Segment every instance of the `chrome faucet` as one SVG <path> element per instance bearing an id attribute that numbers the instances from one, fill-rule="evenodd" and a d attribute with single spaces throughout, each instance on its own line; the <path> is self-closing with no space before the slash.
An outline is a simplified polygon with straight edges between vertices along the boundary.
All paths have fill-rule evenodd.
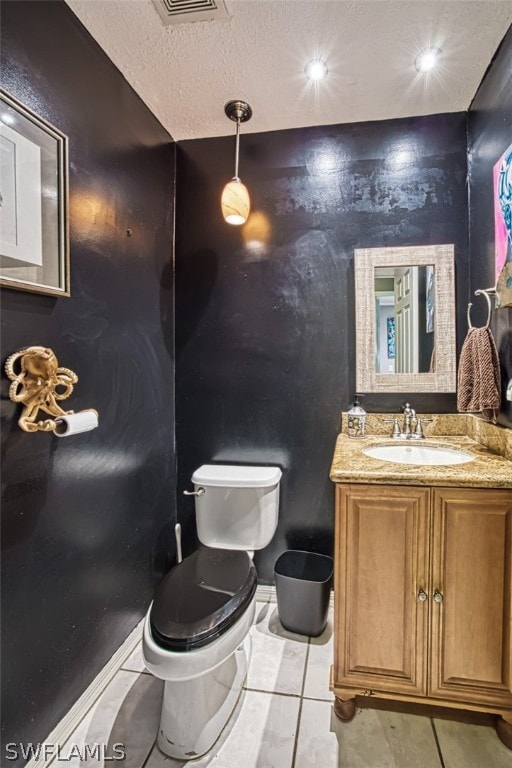
<path id="1" fill-rule="evenodd" d="M 404 407 L 404 417 L 402 429 L 400 427 L 398 417 L 388 418 L 384 419 L 385 422 L 393 423 L 391 435 L 392 439 L 425 439 L 423 428 L 423 423 L 431 422 L 432 418 L 418 417 L 414 408 L 407 402 Z"/>
<path id="2" fill-rule="evenodd" d="M 413 433 L 411 429 L 411 425 L 416 428 L 417 422 L 416 411 L 411 407 L 409 403 L 406 403 L 404 409 L 404 422 L 403 426 L 402 433 L 406 438 L 411 437 Z"/>

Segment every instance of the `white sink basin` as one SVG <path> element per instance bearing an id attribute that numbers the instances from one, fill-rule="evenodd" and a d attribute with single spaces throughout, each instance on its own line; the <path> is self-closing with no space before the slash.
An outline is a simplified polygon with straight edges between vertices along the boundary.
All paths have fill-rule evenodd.
<path id="1" fill-rule="evenodd" d="M 473 461 L 475 457 L 472 455 L 463 451 L 439 446 L 423 445 L 412 443 L 399 443 L 401 444 L 381 445 L 362 450 L 364 454 L 369 457 L 385 461 L 403 464 L 422 465 L 446 465 L 463 464 Z"/>

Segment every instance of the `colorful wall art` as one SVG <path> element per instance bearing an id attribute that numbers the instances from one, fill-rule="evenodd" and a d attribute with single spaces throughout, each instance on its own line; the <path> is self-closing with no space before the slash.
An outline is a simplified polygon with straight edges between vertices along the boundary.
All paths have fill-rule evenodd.
<path id="1" fill-rule="evenodd" d="M 510 144 L 493 168 L 494 204 L 495 232 L 495 276 L 497 281 L 506 261 L 512 260 L 512 144 Z"/>
<path id="2" fill-rule="evenodd" d="M 396 352 L 396 345 L 395 322 L 395 317 L 387 317 L 387 355 L 389 359 L 394 359 Z"/>

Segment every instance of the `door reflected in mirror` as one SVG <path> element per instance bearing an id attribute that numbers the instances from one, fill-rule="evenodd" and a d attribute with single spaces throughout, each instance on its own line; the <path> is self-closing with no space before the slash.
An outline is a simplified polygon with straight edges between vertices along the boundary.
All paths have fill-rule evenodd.
<path id="1" fill-rule="evenodd" d="M 435 373 L 435 269 L 433 264 L 421 266 L 408 265 L 402 266 L 375 267 L 374 274 L 375 318 L 376 327 L 375 332 L 376 347 L 375 352 L 375 371 L 381 374 L 410 373 Z"/>

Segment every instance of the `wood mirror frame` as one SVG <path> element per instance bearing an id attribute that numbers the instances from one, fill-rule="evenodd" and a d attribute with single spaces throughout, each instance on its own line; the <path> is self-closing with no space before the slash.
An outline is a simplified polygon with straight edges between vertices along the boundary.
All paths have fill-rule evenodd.
<path id="1" fill-rule="evenodd" d="M 442 245 L 372 248 L 356 249 L 354 257 L 356 334 L 356 390 L 362 392 L 456 392 L 455 290 L 454 283 L 454 245 Z M 375 363 L 376 339 L 376 323 L 374 277 L 376 267 L 409 266 L 423 266 L 434 265 L 435 302 L 436 306 L 434 320 L 436 372 L 429 373 L 377 373 Z"/>

